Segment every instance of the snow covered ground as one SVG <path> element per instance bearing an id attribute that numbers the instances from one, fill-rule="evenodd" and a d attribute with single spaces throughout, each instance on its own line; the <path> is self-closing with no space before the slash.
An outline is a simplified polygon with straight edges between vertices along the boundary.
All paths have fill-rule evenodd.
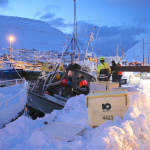
<path id="1" fill-rule="evenodd" d="M 65 150 L 149 150 L 150 148 L 150 97 L 150 80 L 140 80 L 138 85 L 133 86 L 141 91 L 141 94 L 132 96 L 132 99 L 130 99 L 130 105 L 128 110 L 122 119 L 118 116 L 115 117 L 114 121 L 107 121 L 103 124 L 96 128 L 91 128 L 88 123 L 88 115 L 87 111 L 85 95 L 80 95 L 69 99 L 64 109 L 60 110 L 55 110 L 50 114 L 46 114 L 44 118 L 40 118 L 33 120 L 29 118 L 24 115 L 15 121 L 7 124 L 5 128 L 0 129 L 0 149 L 5 150 L 7 149 L 12 150 Z M 47 121 L 48 123 L 55 122 L 60 122 L 78 125 L 86 127 L 86 130 L 83 136 L 76 136 L 74 140 L 70 142 L 56 140 L 50 138 L 43 132 L 38 131 L 41 127 L 45 126 L 44 121 Z"/>

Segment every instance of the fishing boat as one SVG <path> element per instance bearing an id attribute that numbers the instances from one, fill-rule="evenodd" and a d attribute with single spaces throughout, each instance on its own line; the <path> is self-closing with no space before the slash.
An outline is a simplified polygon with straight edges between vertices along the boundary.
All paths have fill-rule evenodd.
<path id="1" fill-rule="evenodd" d="M 67 91 L 67 81 L 68 77 L 71 77 L 72 79 L 72 83 L 74 86 L 72 92 L 73 93 L 72 96 L 78 95 L 79 86 L 80 78 L 78 78 L 82 75 L 88 82 L 89 83 L 93 81 L 96 81 L 96 78 L 86 72 L 81 70 L 81 66 L 77 64 L 70 64 L 66 69 L 65 71 L 57 71 L 59 67 L 59 64 L 57 67 L 55 71 L 54 72 L 50 72 L 44 76 L 39 77 L 39 78 L 34 86 L 30 88 L 29 92 L 28 93 L 28 98 L 27 105 L 32 108 L 39 111 L 39 110 L 43 112 L 44 113 L 50 113 L 55 109 L 62 109 L 65 105 L 69 97 L 69 95 Z"/>
<path id="2" fill-rule="evenodd" d="M 96 81 L 96 77 L 92 75 L 86 70 L 83 69 L 83 65 L 77 64 L 75 61 L 76 55 L 75 51 L 77 46 L 79 49 L 79 45 L 76 43 L 81 43 L 77 37 L 75 35 L 76 31 L 77 33 L 76 15 L 76 1 L 74 1 L 74 30 L 72 39 L 69 40 L 66 38 L 62 53 L 62 56 L 59 63 L 56 68 L 53 72 L 50 72 L 43 76 L 40 76 L 35 84 L 30 89 L 28 93 L 28 98 L 27 105 L 32 108 L 39 111 L 39 110 L 43 112 L 44 113 L 50 113 L 55 109 L 62 109 L 65 105 L 67 101 L 70 97 L 70 95 L 68 91 L 67 90 L 67 84 L 69 77 L 70 79 L 71 77 L 73 86 L 72 90 L 72 94 L 71 96 L 74 96 L 79 95 L 79 84 L 81 80 L 81 76 L 84 76 L 84 78 L 88 83 Z M 64 71 L 60 71 L 60 67 L 62 62 L 63 64 L 65 60 L 69 60 L 65 57 L 66 54 L 70 54 L 69 61 L 69 64 L 65 66 Z M 71 52 L 67 52 L 71 44 Z"/>
<path id="3" fill-rule="evenodd" d="M 8 80 L 0 81 L 0 128 L 2 128 L 8 123 L 14 120 L 19 116 L 22 114 L 26 104 L 27 100 L 28 83 L 23 79 L 15 79 L 13 80 Z"/>
<path id="4" fill-rule="evenodd" d="M 3 62 L 1 65 L 0 71 L 0 75 L 1 77 L 4 76 L 14 76 L 14 77 L 22 75 L 24 72 L 23 68 L 17 64 L 15 63 L 9 62 L 11 61 L 5 61 L 7 62 Z"/>

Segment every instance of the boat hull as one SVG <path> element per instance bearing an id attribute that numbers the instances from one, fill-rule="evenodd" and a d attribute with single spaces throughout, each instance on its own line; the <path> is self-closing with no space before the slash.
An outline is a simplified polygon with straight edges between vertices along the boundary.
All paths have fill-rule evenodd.
<path id="1" fill-rule="evenodd" d="M 44 113 L 50 113 L 54 110 L 60 110 L 64 107 L 64 103 L 62 101 L 62 105 L 61 103 L 58 103 L 49 99 L 44 96 L 37 94 L 33 92 L 29 91 L 28 94 L 28 96 L 27 105 L 33 108 L 34 109 L 39 111 L 39 110 Z M 52 100 L 54 97 L 51 97 Z"/>
<path id="2" fill-rule="evenodd" d="M 17 70 L 13 69 L 8 69 L 10 70 L 0 70 L 0 74 L 1 78 L 3 76 L 15 76 L 15 77 L 21 75 L 22 75 L 23 71 L 23 69 L 15 69 Z M 18 72 L 18 73 L 17 74 L 17 72 Z M 18 74 L 19 72 L 19 75 Z"/>

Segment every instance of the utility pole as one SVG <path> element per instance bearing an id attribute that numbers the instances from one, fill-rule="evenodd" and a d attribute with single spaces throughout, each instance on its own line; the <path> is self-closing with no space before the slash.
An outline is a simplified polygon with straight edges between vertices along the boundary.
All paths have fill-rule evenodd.
<path id="1" fill-rule="evenodd" d="M 149 51 L 150 49 L 148 49 L 148 65 L 149 63 Z"/>
<path id="2" fill-rule="evenodd" d="M 143 40 L 143 66 L 144 64 L 144 38 Z"/>

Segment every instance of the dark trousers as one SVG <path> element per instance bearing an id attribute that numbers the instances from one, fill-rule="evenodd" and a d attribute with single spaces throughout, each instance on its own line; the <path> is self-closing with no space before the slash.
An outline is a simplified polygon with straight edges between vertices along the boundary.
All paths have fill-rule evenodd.
<path id="1" fill-rule="evenodd" d="M 106 78 L 100 78 L 97 80 L 102 81 L 109 81 L 109 77 L 104 77 Z"/>
<path id="2" fill-rule="evenodd" d="M 112 82 L 118 82 L 118 75 L 116 74 L 112 74 Z"/>
<path id="3" fill-rule="evenodd" d="M 121 87 L 121 81 L 122 75 L 118 75 L 118 77 L 119 87 Z"/>

